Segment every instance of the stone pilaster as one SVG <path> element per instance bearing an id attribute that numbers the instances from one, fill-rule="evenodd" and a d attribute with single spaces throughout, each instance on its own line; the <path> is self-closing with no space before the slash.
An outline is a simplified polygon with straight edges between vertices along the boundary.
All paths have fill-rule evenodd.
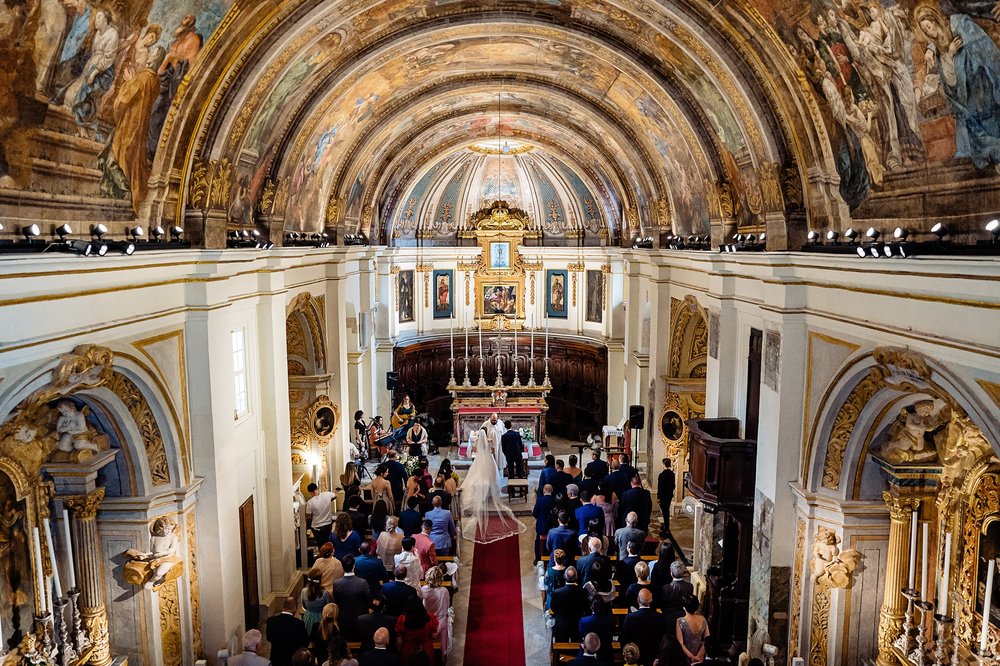
<path id="1" fill-rule="evenodd" d="M 910 495 L 897 495 L 897 488 L 893 487 L 891 491 L 883 491 L 883 498 L 887 506 L 890 517 L 889 539 L 886 568 L 884 580 L 884 595 L 879 617 L 877 666 L 895 666 L 898 662 L 893 653 L 893 643 L 902 631 L 903 622 L 907 602 L 901 591 L 907 584 L 907 577 L 909 562 L 909 538 L 911 514 L 919 507 L 920 499 Z"/>
<path id="2" fill-rule="evenodd" d="M 105 601 L 103 561 L 96 521 L 97 511 L 105 495 L 105 488 L 98 488 L 89 494 L 63 497 L 64 505 L 73 512 L 73 535 L 77 583 L 80 589 L 80 610 L 82 621 L 95 648 L 88 663 L 94 666 L 107 666 L 112 662 L 108 625 L 108 615 Z"/>

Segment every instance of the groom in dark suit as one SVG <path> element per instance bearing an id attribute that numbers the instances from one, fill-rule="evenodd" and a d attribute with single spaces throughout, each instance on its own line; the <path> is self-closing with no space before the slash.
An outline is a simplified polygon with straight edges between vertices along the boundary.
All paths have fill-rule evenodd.
<path id="1" fill-rule="evenodd" d="M 516 430 L 512 429 L 512 424 L 511 420 L 506 420 L 504 424 L 506 431 L 501 438 L 501 449 L 506 459 L 508 472 L 508 478 L 515 479 L 520 478 L 524 478 L 523 469 L 523 443 L 520 433 Z"/>

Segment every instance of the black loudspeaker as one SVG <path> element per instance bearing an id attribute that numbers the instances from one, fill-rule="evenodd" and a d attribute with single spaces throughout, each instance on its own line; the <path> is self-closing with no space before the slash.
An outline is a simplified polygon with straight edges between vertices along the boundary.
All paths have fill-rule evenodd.
<path id="1" fill-rule="evenodd" d="M 388 371 L 386 374 L 386 391 L 393 391 L 396 389 L 398 382 L 398 373 L 393 371 Z"/>
<path id="2" fill-rule="evenodd" d="M 632 405 L 629 409 L 629 429 L 641 429 L 644 427 L 645 413 L 644 405 Z"/>

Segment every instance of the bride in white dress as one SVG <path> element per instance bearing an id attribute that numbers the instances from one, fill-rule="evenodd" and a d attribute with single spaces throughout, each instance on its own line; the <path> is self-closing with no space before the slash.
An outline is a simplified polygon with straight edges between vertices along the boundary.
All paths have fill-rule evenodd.
<path id="1" fill-rule="evenodd" d="M 487 438 L 486 425 L 478 431 L 475 447 L 472 452 L 473 462 L 460 487 L 461 492 L 462 514 L 465 521 L 463 525 L 463 537 L 478 543 L 492 543 L 524 531 L 527 527 L 517 519 L 512 511 L 503 500 L 500 489 L 503 480 L 502 467 L 498 467 L 497 459 L 498 445 L 495 451 L 491 450 Z"/>

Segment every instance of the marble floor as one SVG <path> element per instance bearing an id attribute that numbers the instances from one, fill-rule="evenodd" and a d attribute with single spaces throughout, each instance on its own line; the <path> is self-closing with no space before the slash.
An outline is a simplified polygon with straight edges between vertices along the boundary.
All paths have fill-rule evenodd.
<path id="1" fill-rule="evenodd" d="M 542 598 L 537 585 L 537 573 L 532 564 L 533 556 L 534 522 L 530 514 L 535 498 L 532 490 L 528 502 L 510 505 L 527 528 L 520 536 L 520 566 L 526 666 L 546 666 L 550 663 L 549 656 L 550 633 L 544 623 Z M 455 612 L 453 648 L 446 661 L 447 666 L 459 666 L 463 663 L 468 605 L 469 584 L 471 580 L 474 544 L 464 540 L 461 547 L 459 579 L 461 587 L 453 599 Z M 693 544 L 693 525 L 691 520 L 684 516 L 676 516 L 671 519 L 672 531 L 680 544 L 689 555 Z M 548 452 L 565 459 L 568 453 L 577 453 L 569 441 L 550 437 Z M 533 489 L 537 484 L 540 469 L 532 468 L 529 475 L 529 487 Z M 452 452 L 443 448 L 439 457 L 445 457 Z M 439 462 L 432 457 L 431 468 L 435 469 Z M 655 489 L 647 481 L 646 485 L 655 493 Z M 460 475 L 464 474 L 464 469 L 457 469 Z M 660 519 L 657 513 L 653 521 Z"/>

